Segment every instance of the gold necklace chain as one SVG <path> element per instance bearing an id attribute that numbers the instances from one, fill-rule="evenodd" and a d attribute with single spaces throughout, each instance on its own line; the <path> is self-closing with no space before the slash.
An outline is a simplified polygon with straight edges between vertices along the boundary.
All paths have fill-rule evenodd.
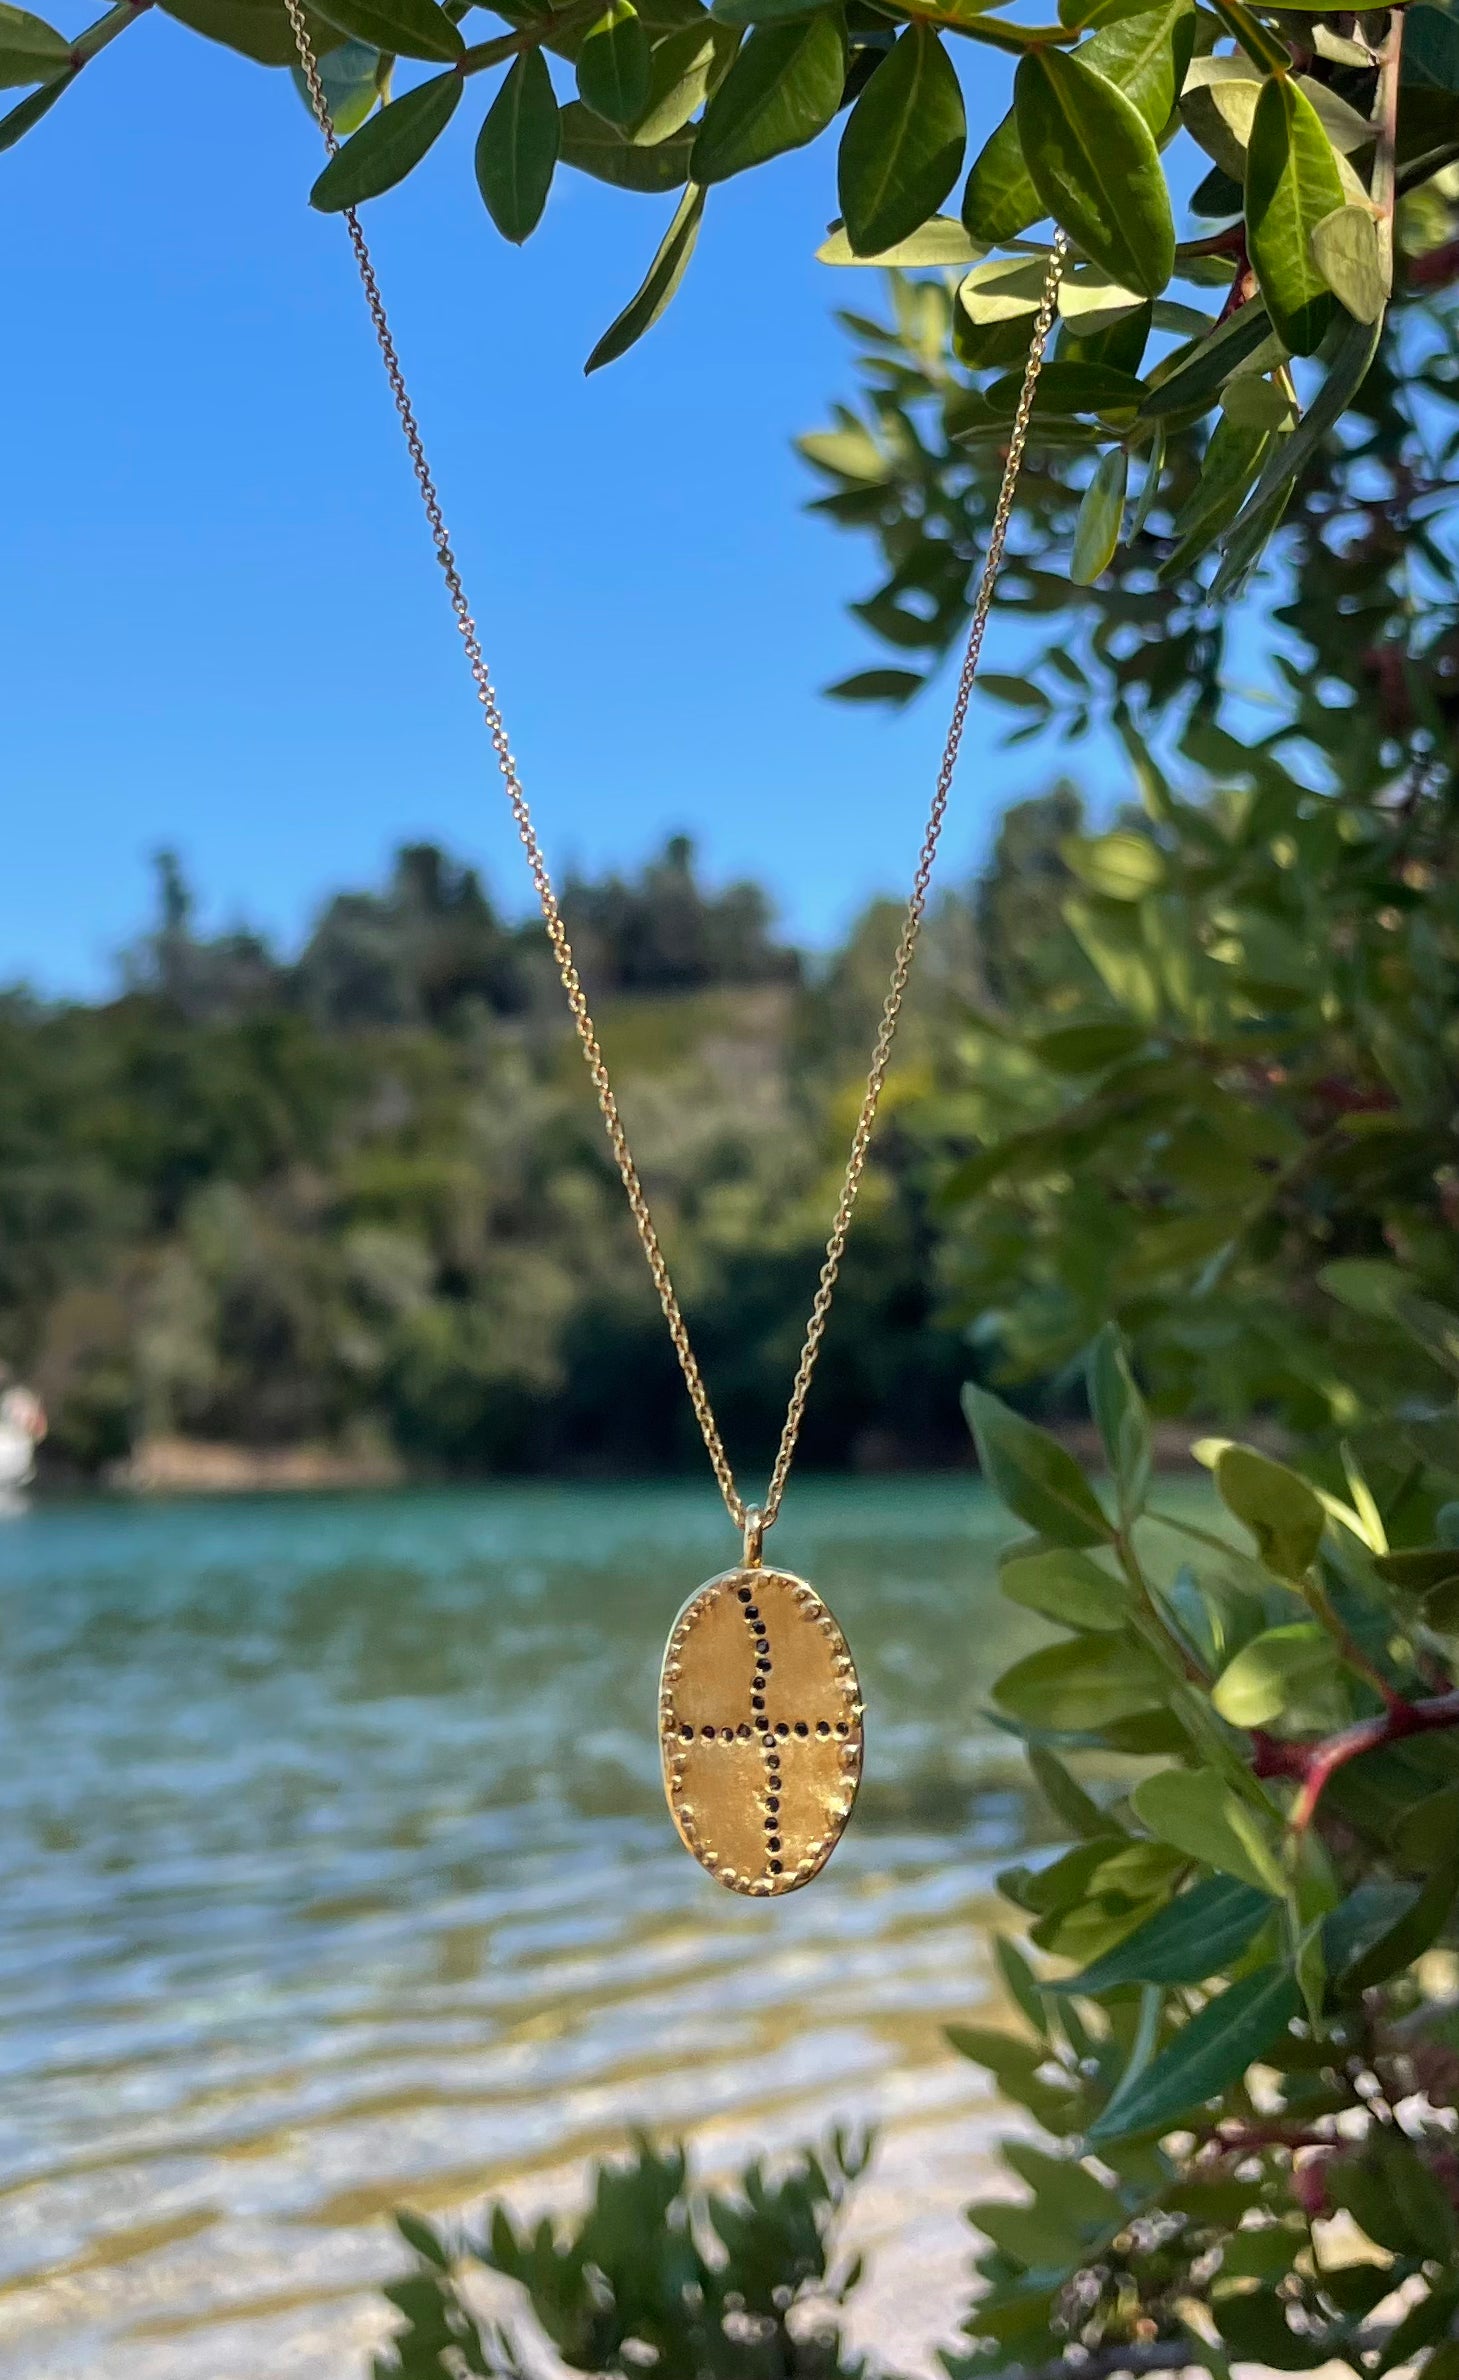
<path id="1" fill-rule="evenodd" d="M 366 240 L 355 207 L 343 209 L 357 269 L 462 643 L 570 1010 L 630 1208 L 715 1477 L 731 1520 L 756 1543 L 779 1514 L 834 1293 L 921 927 L 1027 440 L 1030 418 L 1068 245 L 1062 230 L 1055 236 L 1012 427 L 946 740 L 844 1175 L 763 1508 L 746 1506 L 737 1488 L 626 1133 L 557 898 L 515 763 L 497 697 L 461 580 Z M 300 0 L 284 0 L 314 114 L 331 158 L 340 147 Z"/>

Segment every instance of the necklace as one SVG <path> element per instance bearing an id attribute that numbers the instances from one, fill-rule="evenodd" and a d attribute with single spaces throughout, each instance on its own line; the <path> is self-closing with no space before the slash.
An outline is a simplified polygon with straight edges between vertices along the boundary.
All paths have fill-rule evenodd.
<path id="1" fill-rule="evenodd" d="M 850 1649 L 823 1599 L 809 1583 L 763 1560 L 763 1539 L 779 1514 L 834 1293 L 925 910 L 1067 251 L 1065 234 L 1056 232 L 1013 421 L 941 763 L 845 1171 L 763 1507 L 746 1504 L 738 1491 L 655 1227 L 453 553 L 437 491 L 357 210 L 343 210 L 359 276 L 447 592 L 574 1024 L 637 1231 L 726 1511 L 743 1538 L 741 1563 L 700 1587 L 683 1606 L 671 1630 L 660 1679 L 658 1722 L 665 1792 L 679 1837 L 704 1869 L 728 1889 L 757 1897 L 777 1896 L 808 1882 L 824 1866 L 846 1826 L 860 1781 L 864 1742 L 862 1698 Z M 300 0 L 284 0 L 315 119 L 331 157 L 339 145 Z"/>

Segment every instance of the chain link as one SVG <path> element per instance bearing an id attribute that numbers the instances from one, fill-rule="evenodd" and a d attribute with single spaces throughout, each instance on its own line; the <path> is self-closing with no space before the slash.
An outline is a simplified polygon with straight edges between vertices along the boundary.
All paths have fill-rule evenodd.
<path id="1" fill-rule="evenodd" d="M 497 697 L 460 576 L 365 237 L 355 207 L 343 210 L 356 265 L 451 605 L 568 1004 L 630 1209 L 720 1492 L 735 1527 L 745 1531 L 752 1514 L 760 1532 L 774 1524 L 782 1502 L 850 1228 L 927 900 L 1027 440 L 1037 383 L 1054 314 L 1068 244 L 1062 231 L 1056 233 L 1011 432 L 942 759 L 844 1176 L 763 1508 L 747 1507 L 737 1489 L 629 1143 L 563 918 L 508 739 Z M 340 146 L 300 0 L 284 0 L 314 115 L 331 158 Z"/>

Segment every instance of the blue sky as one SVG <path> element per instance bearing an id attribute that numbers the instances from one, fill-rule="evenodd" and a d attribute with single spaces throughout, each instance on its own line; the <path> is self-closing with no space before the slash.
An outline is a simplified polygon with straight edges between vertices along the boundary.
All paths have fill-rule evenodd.
<path id="1" fill-rule="evenodd" d="M 5 686 L 5 865 L 0 871 L 0 977 L 63 992 L 95 989 L 148 909 L 148 853 L 178 847 L 214 923 L 243 917 L 289 938 L 328 889 L 377 879 L 396 840 L 430 836 L 478 862 L 506 906 L 527 906 L 526 881 L 466 681 L 339 222 L 309 212 L 316 136 L 288 81 L 199 39 L 153 10 L 89 69 L 44 124 L 1 161 L 10 233 L 3 272 L 9 363 L 0 381 L 7 557 L 0 597 Z M 833 304 L 865 302 L 877 284 L 812 261 L 835 200 L 830 141 L 716 191 L 688 282 L 660 327 L 623 362 L 585 382 L 580 364 L 651 256 L 669 206 L 560 173 L 543 229 L 520 253 L 504 246 L 481 212 L 469 166 L 478 108 L 466 108 L 410 184 L 367 209 L 367 225 L 514 740 L 553 863 L 633 865 L 675 828 L 693 832 L 713 873 L 754 872 L 771 885 L 793 932 L 824 939 L 875 889 L 900 889 L 910 872 L 945 718 L 941 693 L 896 720 L 825 702 L 824 682 L 878 657 L 841 605 L 871 585 L 871 553 L 801 512 L 810 485 L 789 444 L 849 385 Z M 972 861 L 1002 801 L 1046 782 L 1056 756 L 996 751 L 1004 714 L 975 710 L 946 851 L 951 870 Z M 1005 102 L 1005 70 L 978 52 L 969 116 L 978 136 Z"/>

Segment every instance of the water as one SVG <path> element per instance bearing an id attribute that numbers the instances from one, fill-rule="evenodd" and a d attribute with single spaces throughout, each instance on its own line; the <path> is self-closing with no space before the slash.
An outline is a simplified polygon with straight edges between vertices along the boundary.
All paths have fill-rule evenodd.
<path id="1" fill-rule="evenodd" d="M 709 2164 L 810 2135 L 832 2116 L 880 2118 L 887 2142 L 856 2219 L 878 2252 L 862 2322 L 868 2335 L 914 2363 L 949 2320 L 968 2246 L 955 2211 L 971 2193 L 993 2113 L 982 2078 L 944 2049 L 939 2028 L 986 1998 L 991 1879 L 1026 1823 L 1016 1763 L 981 1714 L 990 1680 L 1023 1640 L 990 1580 L 1002 1518 L 967 1480 L 798 1484 L 773 1550 L 824 1587 L 855 1648 L 870 1708 L 867 1777 L 854 1827 L 812 1890 L 771 1906 L 726 1896 L 678 1848 L 661 1801 L 651 1717 L 662 1638 L 681 1598 L 736 1553 L 716 1504 L 697 1489 L 496 1488 L 463 1493 L 39 1511 L 0 1527 L 0 2358 L 11 2380 L 354 2380 L 387 2320 L 371 2286 L 399 2263 L 389 2208 L 448 2209 L 503 2186 L 525 2205 L 570 2200 L 585 2156 L 613 2148 L 637 2122 L 689 2130 Z"/>

